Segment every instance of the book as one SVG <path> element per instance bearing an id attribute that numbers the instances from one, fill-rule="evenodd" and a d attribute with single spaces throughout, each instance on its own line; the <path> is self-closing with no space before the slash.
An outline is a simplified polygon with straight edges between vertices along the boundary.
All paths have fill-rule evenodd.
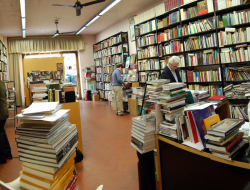
<path id="1" fill-rule="evenodd" d="M 55 187 L 59 182 L 63 176 L 67 175 L 68 172 L 69 174 L 69 172 L 73 174 L 74 169 L 74 165 L 73 165 L 64 172 L 66 173 L 61 173 L 59 177 L 57 179 L 53 180 L 50 180 L 52 181 L 39 177 L 38 177 L 29 173 L 27 173 L 23 171 L 20 172 L 20 175 L 21 179 L 32 182 L 33 183 L 37 184 L 37 185 L 47 189 L 54 189 Z"/>
<path id="2" fill-rule="evenodd" d="M 249 147 L 249 141 L 245 140 L 242 140 L 235 148 L 232 152 L 228 154 L 227 152 L 227 154 L 218 152 L 214 152 L 213 150 L 212 154 L 217 157 L 231 161 L 235 156 L 237 156 L 238 153 L 245 150 Z"/>
<path id="3" fill-rule="evenodd" d="M 69 157 L 75 152 L 75 147 L 77 146 L 78 142 L 77 142 L 64 156 L 60 161 L 59 163 L 53 163 L 37 160 L 30 159 L 25 157 L 19 156 L 20 161 L 34 163 L 32 164 L 37 164 L 47 166 L 59 168 L 63 167 L 62 166 L 68 158 Z"/>
<path id="4" fill-rule="evenodd" d="M 225 152 L 225 153 L 237 143 L 244 135 L 244 133 L 239 133 L 233 140 L 222 146 L 208 143 L 206 144 L 206 148 L 210 148 L 214 150 L 217 150 L 221 152 Z"/>
<path id="5" fill-rule="evenodd" d="M 208 99 L 208 100 L 215 101 L 222 101 L 228 98 L 224 95 L 215 95 L 209 98 Z"/>
<path id="6" fill-rule="evenodd" d="M 213 135 L 221 137 L 225 137 L 231 132 L 236 129 L 241 127 L 244 123 L 245 121 L 241 119 L 225 119 L 223 120 L 209 128 L 208 130 L 207 128 L 207 133 L 211 135 Z"/>
<path id="7" fill-rule="evenodd" d="M 209 13 L 208 12 L 207 2 L 208 1 L 204 0 L 197 3 L 198 12 L 198 15 L 201 15 Z"/>
<path id="8" fill-rule="evenodd" d="M 65 173 L 65 169 L 66 170 L 71 167 L 70 166 L 74 165 L 74 159 L 76 155 L 75 152 L 65 163 L 55 174 L 53 173 L 48 173 L 48 170 L 46 170 L 46 166 L 35 165 L 33 164 L 23 162 L 22 164 L 22 168 L 24 172 L 34 175 L 38 177 L 40 177 L 52 181 L 58 178 L 61 174 L 61 173 Z M 41 168 L 44 168 L 44 170 L 41 170 Z M 28 165 L 30 166 L 25 166 Z"/>
<path id="9" fill-rule="evenodd" d="M 201 110 L 196 110 L 192 111 L 192 116 L 193 116 L 196 128 L 198 130 L 200 139 L 204 146 L 205 148 L 206 142 L 206 141 L 204 137 L 207 133 L 207 130 L 203 121 L 203 119 L 209 118 L 210 117 L 214 115 L 215 115 L 215 111 L 213 105 L 212 105 L 210 106 L 209 106 Z"/>
<path id="10" fill-rule="evenodd" d="M 60 190 L 65 189 L 65 188 L 68 184 L 72 178 L 73 177 L 73 173 L 74 167 L 73 165 L 63 176 L 55 186 L 50 190 Z M 38 182 L 40 185 L 39 180 L 35 179 L 32 178 L 31 182 L 27 180 L 21 178 L 20 180 L 20 184 L 21 188 L 27 189 L 38 190 L 44 190 L 48 189 L 41 186 L 40 186 L 33 182 Z M 30 177 L 27 177 L 27 179 L 29 178 L 30 180 Z"/>
<path id="11" fill-rule="evenodd" d="M 213 125 L 221 121 L 220 120 L 220 119 L 218 114 L 211 116 L 207 118 L 203 119 L 204 124 L 206 128 L 207 129 L 211 127 Z"/>

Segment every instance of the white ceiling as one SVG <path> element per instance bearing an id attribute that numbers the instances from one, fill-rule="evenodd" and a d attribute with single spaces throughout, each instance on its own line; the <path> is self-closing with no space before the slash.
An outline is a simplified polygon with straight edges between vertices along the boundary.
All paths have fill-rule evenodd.
<path id="1" fill-rule="evenodd" d="M 58 27 L 60 32 L 78 31 L 78 30 L 106 7 L 114 0 L 107 0 L 104 2 L 86 7 L 83 7 L 82 11 L 81 16 L 76 16 L 76 13 L 74 9 L 70 7 L 59 7 L 51 6 L 51 4 L 57 4 L 74 5 L 76 0 L 26 0 L 26 36 L 31 36 L 52 35 L 56 32 L 56 27 L 54 23 L 55 19 L 59 21 Z M 96 34 L 115 23 L 122 19 L 132 15 L 144 7 L 146 7 L 153 3 L 159 2 L 161 0 L 123 0 L 107 12 L 83 31 L 81 34 Z M 7 37 L 22 36 L 21 25 L 20 9 L 20 5 L 19 0 L 0 0 L 0 34 Z M 85 3 L 93 0 L 80 0 L 81 3 Z"/>

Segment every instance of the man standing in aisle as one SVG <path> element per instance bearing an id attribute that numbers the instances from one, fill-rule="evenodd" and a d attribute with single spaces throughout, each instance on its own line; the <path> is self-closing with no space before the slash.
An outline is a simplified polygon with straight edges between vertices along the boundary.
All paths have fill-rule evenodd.
<path id="1" fill-rule="evenodd" d="M 162 76 L 161 74 L 161 79 L 170 79 L 170 82 L 182 82 L 182 80 L 181 80 L 179 72 L 177 68 L 179 64 L 180 60 L 180 58 L 176 56 L 172 56 L 169 60 L 166 59 L 165 61 L 169 61 L 168 62 L 166 66 L 163 71 Z"/>
<path id="2" fill-rule="evenodd" d="M 4 164 L 7 163 L 6 158 L 8 159 L 12 159 L 11 149 L 9 143 L 4 127 L 4 126 L 9 115 L 8 114 L 7 102 L 6 97 L 6 90 L 4 82 L 1 79 L 0 81 L 0 164 Z"/>
<path id="3" fill-rule="evenodd" d="M 120 116 L 123 116 L 127 114 L 123 113 L 123 92 L 122 85 L 127 85 L 127 82 L 125 82 L 121 79 L 121 75 L 120 72 L 121 72 L 123 68 L 123 64 L 119 64 L 115 70 L 114 71 L 112 75 L 113 90 L 115 95 L 116 110 L 116 114 Z"/>

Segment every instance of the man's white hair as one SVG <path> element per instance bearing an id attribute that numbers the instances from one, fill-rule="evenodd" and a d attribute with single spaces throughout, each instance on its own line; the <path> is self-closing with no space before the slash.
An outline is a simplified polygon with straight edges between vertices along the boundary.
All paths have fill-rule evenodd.
<path id="1" fill-rule="evenodd" d="M 173 56 L 169 59 L 169 63 L 173 64 L 173 62 L 178 63 L 179 65 L 180 59 L 178 56 Z"/>

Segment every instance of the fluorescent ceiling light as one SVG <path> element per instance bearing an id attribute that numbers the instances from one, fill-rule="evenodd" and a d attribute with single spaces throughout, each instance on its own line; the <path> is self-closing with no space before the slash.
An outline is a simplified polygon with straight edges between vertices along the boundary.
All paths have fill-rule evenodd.
<path id="1" fill-rule="evenodd" d="M 100 17 L 100 15 L 95 16 L 90 22 L 88 22 L 85 26 L 87 27 L 88 26 Z"/>
<path id="2" fill-rule="evenodd" d="M 26 36 L 26 31 L 24 30 L 22 30 L 23 36 L 24 39 Z"/>
<path id="3" fill-rule="evenodd" d="M 26 28 L 26 19 L 24 18 L 22 18 L 22 29 L 25 30 Z"/>
<path id="4" fill-rule="evenodd" d="M 100 13 L 99 14 L 99 15 L 103 15 L 105 13 L 114 6 L 122 0 L 116 0 L 107 7 Z"/>
<path id="5" fill-rule="evenodd" d="M 26 55 L 23 57 L 27 59 L 34 58 L 44 58 L 57 57 L 61 57 L 61 54 L 40 54 L 38 55 Z"/>
<path id="6" fill-rule="evenodd" d="M 21 13 L 21 17 L 25 17 L 25 0 L 20 0 L 20 7 Z"/>
<path id="7" fill-rule="evenodd" d="M 85 28 L 86 30 L 86 26 L 82 27 L 76 34 L 77 35 L 83 31 Z"/>

